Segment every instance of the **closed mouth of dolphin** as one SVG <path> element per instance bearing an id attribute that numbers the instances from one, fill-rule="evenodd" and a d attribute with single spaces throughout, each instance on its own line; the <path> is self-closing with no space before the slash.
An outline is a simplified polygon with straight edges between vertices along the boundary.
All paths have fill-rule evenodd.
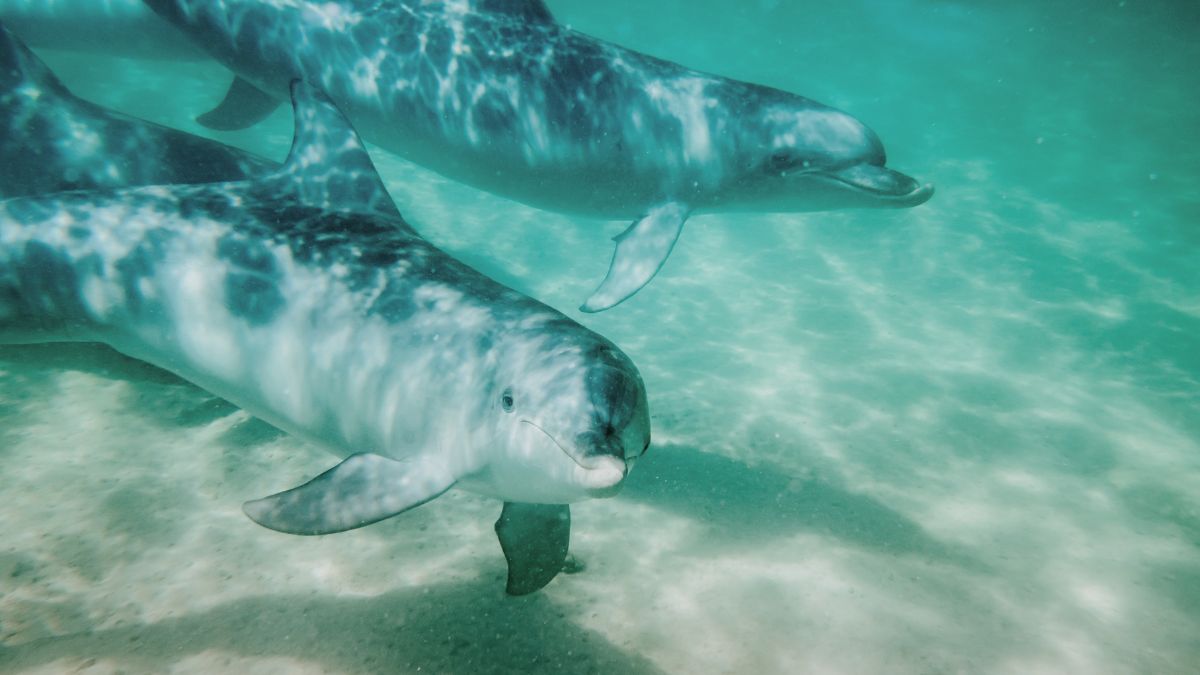
<path id="1" fill-rule="evenodd" d="M 551 434 L 543 428 L 531 420 L 522 419 L 521 422 L 529 425 L 540 431 L 548 438 L 567 456 L 577 465 L 581 468 L 587 471 L 596 471 L 599 467 L 585 464 L 573 453 L 565 447 Z M 625 460 L 625 474 L 631 468 L 629 460 Z"/>
<path id="2" fill-rule="evenodd" d="M 857 164 L 852 166 L 836 170 L 819 172 L 814 175 L 829 181 L 863 192 L 877 196 L 901 206 L 915 206 L 925 202 L 933 195 L 934 189 L 931 184 L 920 185 L 915 179 L 886 167 L 870 164 Z"/>
<path id="3" fill-rule="evenodd" d="M 547 437 L 566 455 L 579 466 L 586 470 L 590 470 L 595 467 L 590 467 L 585 465 L 571 452 L 560 443 L 553 435 L 537 424 L 532 421 L 523 418 L 521 422 L 529 425 L 542 432 Z"/>

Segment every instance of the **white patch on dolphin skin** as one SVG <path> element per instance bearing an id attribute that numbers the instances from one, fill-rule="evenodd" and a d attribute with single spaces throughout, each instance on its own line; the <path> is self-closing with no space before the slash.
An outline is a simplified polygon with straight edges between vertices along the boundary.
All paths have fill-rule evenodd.
<path id="1" fill-rule="evenodd" d="M 41 98 L 43 93 L 40 88 L 32 84 L 25 84 L 16 88 L 13 93 L 29 100 L 30 102 L 35 103 Z"/>
<path id="2" fill-rule="evenodd" d="M 195 257 L 176 261 L 171 273 L 178 278 L 178 282 L 170 286 L 169 306 L 187 309 L 172 316 L 175 322 L 174 331 L 180 348 L 198 371 L 209 373 L 216 379 L 238 381 L 246 367 L 233 328 L 234 321 L 222 293 L 214 293 L 213 289 L 221 289 L 226 267 L 210 257 Z M 208 250 L 216 250 L 216 237 L 210 235 L 205 243 Z M 201 243 L 193 241 L 192 246 Z"/>
<path id="3" fill-rule="evenodd" d="M 113 297 L 111 284 L 96 277 L 90 277 L 83 282 L 81 296 L 91 314 L 95 317 L 104 317 L 117 305 L 118 298 Z"/>
<path id="4" fill-rule="evenodd" d="M 353 89 L 358 95 L 366 97 L 379 97 L 379 83 L 381 75 L 381 64 L 387 55 L 382 50 L 369 57 L 363 57 L 356 61 L 350 73 Z"/>
<path id="5" fill-rule="evenodd" d="M 772 149 L 788 149 L 799 148 L 837 154 L 856 153 L 869 139 L 864 126 L 852 118 L 835 110 L 811 109 L 798 112 L 790 107 L 771 108 L 764 116 L 775 131 L 771 144 Z"/>
<path id="6" fill-rule="evenodd" d="M 330 31 L 344 31 L 364 20 L 361 14 L 336 2 L 315 3 L 307 2 L 300 6 L 304 13 L 304 20 Z"/>
<path id="7" fill-rule="evenodd" d="M 67 131 L 62 141 L 66 146 L 64 150 L 86 157 L 97 155 L 104 149 L 104 144 L 99 134 L 93 129 L 75 120 L 67 120 Z"/>
<path id="8" fill-rule="evenodd" d="M 713 148 L 708 115 L 710 110 L 718 105 L 718 101 L 705 93 L 711 83 L 708 79 L 697 77 L 681 77 L 675 79 L 646 82 L 645 89 L 652 102 L 656 103 L 662 111 L 678 120 L 682 133 L 683 160 L 690 164 L 703 165 L 713 158 Z"/>
<path id="9" fill-rule="evenodd" d="M 471 11 L 472 7 L 470 2 L 466 0 L 421 0 L 420 4 L 425 8 L 442 5 L 447 15 L 458 15 L 459 19 L 463 15 Z"/>
<path id="10" fill-rule="evenodd" d="M 315 308 L 315 299 L 328 297 L 328 282 L 296 268 L 287 247 L 276 246 L 269 248 L 280 286 L 280 293 L 286 300 L 275 319 L 264 325 L 243 327 L 239 340 L 247 354 L 246 364 L 255 389 L 262 392 L 264 403 L 291 425 L 315 424 L 320 407 L 311 387 L 307 385 L 314 353 L 310 340 L 319 330 L 309 324 Z M 279 386 L 287 382 L 296 383 Z"/>
<path id="11" fill-rule="evenodd" d="M 532 106 L 526 106 L 523 111 L 523 119 L 526 132 L 527 141 L 523 146 L 526 162 L 530 165 L 541 164 L 540 160 L 550 148 L 552 144 L 547 127 L 537 109 Z"/>

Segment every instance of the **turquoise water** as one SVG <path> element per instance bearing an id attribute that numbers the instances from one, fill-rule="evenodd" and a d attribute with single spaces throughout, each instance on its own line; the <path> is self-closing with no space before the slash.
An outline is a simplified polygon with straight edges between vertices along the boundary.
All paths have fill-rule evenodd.
<path id="1" fill-rule="evenodd" d="M 1011 3 L 985 8 L 957 2 L 549 2 L 559 20 L 585 32 L 694 67 L 791 90 L 849 111 L 877 131 L 889 149 L 889 165 L 938 185 L 933 201 L 910 211 L 695 216 L 659 277 L 629 302 L 598 316 L 573 311 L 604 274 L 611 238 L 627 225 L 539 212 L 457 184 L 378 151 L 374 155 L 402 212 L 429 240 L 499 280 L 557 307 L 618 343 L 640 366 L 649 393 L 656 442 L 619 497 L 575 506 L 573 550 L 586 567 L 526 599 L 502 597 L 503 562 L 490 531 L 497 504 L 456 492 L 391 521 L 334 537 L 301 540 L 265 531 L 242 517 L 239 504 L 324 469 L 330 458 L 170 376 L 91 346 L 0 348 L 0 672 L 372 672 L 1189 673 L 1200 664 L 1200 252 L 1200 104 L 1200 7 L 1184 2 Z M 213 63 L 151 63 L 45 51 L 42 55 L 80 96 L 201 134 L 191 118 L 219 99 L 228 77 Z M 219 138 L 280 159 L 290 143 L 290 112 L 282 109 L 263 126 Z"/>

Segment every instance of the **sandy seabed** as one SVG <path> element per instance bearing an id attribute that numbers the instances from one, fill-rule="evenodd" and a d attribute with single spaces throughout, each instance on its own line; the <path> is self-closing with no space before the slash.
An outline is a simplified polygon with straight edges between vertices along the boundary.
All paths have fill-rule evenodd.
<path id="1" fill-rule="evenodd" d="M 1200 194 L 1185 172 L 1115 167 L 1093 141 L 1116 127 L 1054 81 L 1039 81 L 1056 105 L 993 120 L 1012 133 L 997 141 L 965 110 L 980 78 L 962 76 L 951 98 L 907 97 L 908 118 L 888 117 L 891 72 L 847 82 L 824 98 L 864 114 L 893 150 L 896 167 L 937 181 L 939 194 L 913 211 L 695 217 L 658 280 L 621 308 L 593 317 L 567 312 L 624 347 L 644 373 L 653 414 L 654 445 L 618 498 L 574 506 L 573 552 L 584 568 L 528 598 L 503 596 L 504 562 L 491 530 L 500 504 L 459 491 L 373 527 L 328 537 L 289 537 L 260 528 L 241 515 L 240 503 L 295 485 L 337 461 L 167 374 L 91 344 L 0 347 L 0 673 L 502 673 L 1190 673 L 1200 661 L 1200 350 L 1200 258 L 1191 228 Z M 602 275 L 612 236 L 625 226 L 543 213 L 472 191 L 375 151 L 400 210 L 432 241 L 498 279 L 564 310 L 575 307 Z M 47 55 L 82 95 L 181 126 L 220 95 L 220 69 L 184 64 L 148 71 L 121 61 L 122 88 L 100 85 L 115 66 L 69 55 Z M 224 137 L 279 158 L 287 148 L 289 116 L 281 110 L 263 130 Z M 167 102 L 149 95 L 186 75 L 198 76 Z M 665 42 L 658 51 L 683 61 L 703 58 L 683 44 Z M 874 84 L 882 101 L 857 103 L 852 93 Z M 1143 133 L 1167 106 L 1140 111 Z M 1104 189 L 1076 186 L 1082 166 Z M 948 39 L 936 49 L 967 50 L 967 43 Z M 1000 60 L 991 74 L 1011 75 L 1015 66 Z M 1169 147 L 1152 138 L 1146 157 Z M 1120 157 L 1144 160 L 1130 145 Z M 916 116 L 941 123 L 914 128 Z"/>

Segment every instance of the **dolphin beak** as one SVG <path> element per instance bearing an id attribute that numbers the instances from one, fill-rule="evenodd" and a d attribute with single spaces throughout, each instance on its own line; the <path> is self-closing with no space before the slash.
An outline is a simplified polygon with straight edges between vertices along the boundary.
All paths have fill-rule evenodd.
<path id="1" fill-rule="evenodd" d="M 591 497 L 596 498 L 611 497 L 619 491 L 628 472 L 629 467 L 627 463 L 612 457 L 605 456 L 593 462 L 592 468 L 584 469 L 580 467 L 582 483 Z"/>
<path id="2" fill-rule="evenodd" d="M 553 435 L 531 420 L 522 419 L 521 422 L 527 424 L 541 432 L 575 463 L 574 472 L 579 483 L 584 486 L 590 496 L 594 498 L 610 497 L 618 492 L 633 463 L 609 453 L 580 456 L 566 447 Z"/>
<path id="3" fill-rule="evenodd" d="M 840 184 L 874 197 L 880 205 L 900 208 L 917 206 L 929 200 L 935 191 L 932 184 L 921 185 L 914 179 L 906 175 L 883 166 L 868 164 L 858 164 L 833 171 L 823 172 L 819 175 L 826 179 Z"/>
<path id="4" fill-rule="evenodd" d="M 582 478 L 590 496 L 594 498 L 611 497 L 619 491 L 635 462 L 636 457 L 626 457 L 623 447 L 615 437 L 598 442 L 585 457 L 583 462 L 576 458 L 576 462 L 584 472 Z"/>
<path id="5" fill-rule="evenodd" d="M 579 458 L 570 453 L 582 471 L 580 477 L 591 497 L 607 497 L 616 495 L 633 465 L 625 457 L 624 448 L 616 437 L 603 438 L 592 434 L 584 434 L 576 440 L 584 442 Z"/>

